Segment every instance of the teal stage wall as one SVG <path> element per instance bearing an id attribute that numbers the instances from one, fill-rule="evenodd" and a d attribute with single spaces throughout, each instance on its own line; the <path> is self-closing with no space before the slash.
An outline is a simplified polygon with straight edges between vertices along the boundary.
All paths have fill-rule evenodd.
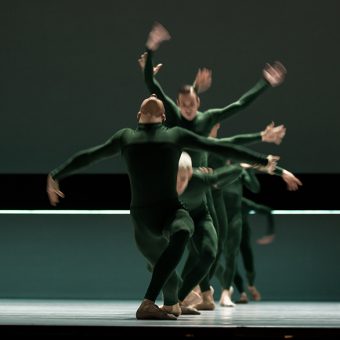
<path id="1" fill-rule="evenodd" d="M 141 299 L 147 286 L 150 275 L 147 270 L 144 259 L 139 253 L 134 243 L 132 226 L 129 215 L 0 215 L 0 266 L 1 270 L 0 291 L 0 298 L 103 299 Z M 258 246 L 253 239 L 257 272 L 256 283 L 265 300 L 324 301 L 340 301 L 340 250 L 339 215 L 308 216 L 304 215 L 275 215 L 277 234 L 275 242 L 267 246 Z M 254 239 L 263 234 L 265 230 L 265 220 L 260 216 L 252 215 L 250 219 Z M 215 299 L 219 298 L 219 286 L 214 279 Z"/>

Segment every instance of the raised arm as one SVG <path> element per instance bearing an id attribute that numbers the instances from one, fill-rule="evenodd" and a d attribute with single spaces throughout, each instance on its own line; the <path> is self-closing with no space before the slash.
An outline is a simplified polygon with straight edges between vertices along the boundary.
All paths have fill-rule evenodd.
<path id="1" fill-rule="evenodd" d="M 161 64 L 158 64 L 154 69 L 152 59 L 154 50 L 157 50 L 162 42 L 170 39 L 170 36 L 167 30 L 160 24 L 156 23 L 152 28 L 148 36 L 146 44 L 146 53 L 142 54 L 139 60 L 139 64 L 144 71 L 144 76 L 145 82 L 151 94 L 156 94 L 159 99 L 163 101 L 165 108 L 167 120 L 167 126 L 174 126 L 178 125 L 178 121 L 180 118 L 180 113 L 178 108 L 175 102 L 169 97 L 165 93 L 158 81 L 156 80 L 155 75 L 159 70 Z"/>
<path id="2" fill-rule="evenodd" d="M 264 130 L 260 132 L 254 133 L 236 135 L 231 137 L 222 138 L 218 139 L 223 142 L 231 143 L 239 145 L 252 144 L 250 143 L 263 142 L 280 144 L 286 133 L 286 129 L 284 125 L 275 126 L 273 122 L 268 124 Z"/>
<path id="3" fill-rule="evenodd" d="M 263 141 L 262 140 L 261 132 L 257 132 L 259 133 L 253 133 L 236 135 L 231 137 L 220 138 L 218 139 L 222 142 L 230 143 L 238 145 L 244 145 L 259 142 Z"/>
<path id="4" fill-rule="evenodd" d="M 200 68 L 197 73 L 194 81 L 192 86 L 197 94 L 199 94 L 206 91 L 210 88 L 212 81 L 212 72 L 210 69 L 206 68 Z"/>
<path id="5" fill-rule="evenodd" d="M 121 139 L 125 129 L 119 131 L 111 137 L 108 141 L 101 145 L 88 149 L 82 151 L 74 155 L 61 165 L 50 172 L 48 176 L 47 183 L 47 191 L 50 201 L 51 205 L 56 205 L 59 201 L 58 197 L 64 197 L 63 193 L 59 189 L 58 180 L 68 176 L 84 168 L 101 160 L 114 156 L 120 152 L 121 148 Z"/>
<path id="6" fill-rule="evenodd" d="M 257 98 L 266 89 L 270 86 L 275 87 L 282 83 L 285 77 L 286 71 L 283 65 L 276 61 L 273 65 L 267 64 L 263 70 L 263 77 L 247 92 L 241 96 L 238 100 L 227 106 L 223 108 L 217 109 L 211 109 L 206 111 L 205 119 L 210 120 L 211 124 L 213 125 L 225 119 L 230 117 L 245 108 Z"/>

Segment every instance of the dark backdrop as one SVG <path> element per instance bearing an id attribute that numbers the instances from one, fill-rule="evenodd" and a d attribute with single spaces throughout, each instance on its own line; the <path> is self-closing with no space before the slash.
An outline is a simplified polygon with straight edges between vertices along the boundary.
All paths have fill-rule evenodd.
<path id="1" fill-rule="evenodd" d="M 338 96 L 340 73 L 339 15 L 340 5 L 338 0 L 314 1 L 275 1 L 269 0 L 211 1 L 168 1 L 150 0 L 142 1 L 100 0 L 96 1 L 2 0 L 0 7 L 0 173 L 46 173 L 76 151 L 105 141 L 112 133 L 121 128 L 135 126 L 135 117 L 141 101 L 147 94 L 141 73 L 137 65 L 137 58 L 143 50 L 147 34 L 153 22 L 157 20 L 164 24 L 172 35 L 172 40 L 163 45 L 155 57 L 156 62 L 162 61 L 165 65 L 158 77 L 169 95 L 175 97 L 179 85 L 192 81 L 199 66 L 206 66 L 213 69 L 213 87 L 201 96 L 202 109 L 224 106 L 234 100 L 253 85 L 261 75 L 262 68 L 267 61 L 281 60 L 288 69 L 287 81 L 280 87 L 267 92 L 245 111 L 224 123 L 221 135 L 261 130 L 271 120 L 286 124 L 288 131 L 282 146 L 258 146 L 259 150 L 281 154 L 281 164 L 297 173 L 338 173 L 340 169 L 340 158 L 336 156 L 340 146 L 339 133 L 339 111 Z M 87 172 L 126 172 L 118 158 L 93 167 Z"/>

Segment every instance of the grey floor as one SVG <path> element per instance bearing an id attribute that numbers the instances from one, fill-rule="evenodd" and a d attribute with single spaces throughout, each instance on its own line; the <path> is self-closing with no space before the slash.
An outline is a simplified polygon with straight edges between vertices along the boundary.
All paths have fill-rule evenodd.
<path id="1" fill-rule="evenodd" d="M 94 338 L 117 338 L 136 336 L 144 338 L 157 336 L 159 338 L 169 337 L 176 338 L 213 338 L 222 337 L 234 340 L 245 339 L 325 339 L 334 340 L 340 338 L 340 302 L 252 302 L 246 305 L 237 305 L 233 308 L 218 307 L 213 311 L 203 311 L 201 315 L 195 316 L 186 315 L 180 317 L 175 321 L 152 321 L 135 319 L 135 312 L 139 305 L 139 301 L 87 300 L 37 300 L 1 299 L 0 304 L 0 339 L 29 337 L 37 339 Z"/>
<path id="2" fill-rule="evenodd" d="M 215 311 L 206 311 L 198 316 L 182 316 L 176 321 L 141 321 L 135 319 L 135 313 L 140 301 L 95 301 L 73 300 L 9 300 L 1 299 L 0 304 L 0 325 L 69 326 L 90 326 L 149 327 L 176 327 L 235 328 L 239 327 L 282 328 L 317 328 L 340 329 L 340 303 L 318 302 L 252 302 L 246 305 L 238 305 L 233 308 L 223 308 L 218 306 Z"/>

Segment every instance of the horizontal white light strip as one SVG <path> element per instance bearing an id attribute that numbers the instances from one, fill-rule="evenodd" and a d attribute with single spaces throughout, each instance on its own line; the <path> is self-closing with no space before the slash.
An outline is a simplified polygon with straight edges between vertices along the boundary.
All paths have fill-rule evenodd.
<path id="1" fill-rule="evenodd" d="M 274 210 L 273 209 L 272 214 L 277 215 L 340 215 L 340 210 Z"/>
<path id="2" fill-rule="evenodd" d="M 36 214 L 41 215 L 45 214 L 58 215 L 123 215 L 130 214 L 130 210 L 0 210 L 0 214 Z"/>
<path id="3" fill-rule="evenodd" d="M 20 215 L 28 215 L 33 214 L 42 215 L 46 214 L 57 215 L 126 215 L 130 214 L 130 210 L 0 210 L 0 214 Z M 340 210 L 273 210 L 271 214 L 278 215 L 340 215 Z M 251 214 L 254 214 L 254 211 L 250 211 Z"/>

